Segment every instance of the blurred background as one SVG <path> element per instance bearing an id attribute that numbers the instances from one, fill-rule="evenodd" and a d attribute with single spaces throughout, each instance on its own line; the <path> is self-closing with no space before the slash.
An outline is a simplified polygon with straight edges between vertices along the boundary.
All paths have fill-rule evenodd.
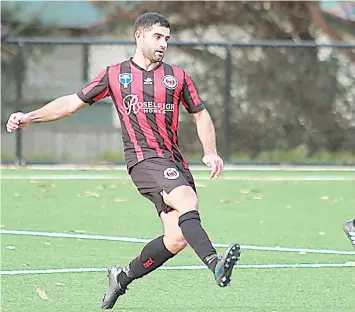
<path id="1" fill-rule="evenodd" d="M 35 125 L 14 133 L 6 133 L 5 128 L 6 120 L 12 112 L 20 110 L 25 112 L 38 108 L 57 97 L 79 91 L 102 69 L 130 57 L 134 52 L 133 22 L 142 12 L 155 11 L 165 15 L 172 22 L 172 39 L 165 61 L 183 67 L 192 77 L 215 122 L 219 152 L 228 163 L 329 164 L 355 164 L 355 3 L 351 1 L 280 2 L 276 1 L 99 1 L 1 1 L 1 163 L 65 163 L 118 164 L 124 161 L 122 148 L 120 124 L 110 99 L 106 99 L 63 120 L 53 123 Z M 179 133 L 181 147 L 190 163 L 200 163 L 202 152 L 194 124 L 182 108 Z"/>

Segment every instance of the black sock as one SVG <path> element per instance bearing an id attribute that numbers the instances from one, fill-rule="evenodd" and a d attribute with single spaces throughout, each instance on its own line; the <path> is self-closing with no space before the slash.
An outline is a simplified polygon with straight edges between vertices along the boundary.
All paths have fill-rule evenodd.
<path id="1" fill-rule="evenodd" d="M 215 267 L 217 262 L 217 258 L 216 251 L 213 246 L 207 234 L 201 225 L 201 219 L 200 221 L 199 211 L 193 210 L 184 214 L 179 217 L 179 225 L 182 231 L 183 235 L 185 239 L 204 263 L 214 272 Z"/>
<path id="2" fill-rule="evenodd" d="M 129 284 L 134 280 L 142 277 L 161 266 L 161 265 L 174 256 L 174 254 L 169 251 L 164 244 L 162 235 L 147 244 L 143 249 L 141 253 L 138 257 L 131 261 L 128 267 L 118 276 L 118 280 L 122 288 L 126 288 L 128 284 Z"/>

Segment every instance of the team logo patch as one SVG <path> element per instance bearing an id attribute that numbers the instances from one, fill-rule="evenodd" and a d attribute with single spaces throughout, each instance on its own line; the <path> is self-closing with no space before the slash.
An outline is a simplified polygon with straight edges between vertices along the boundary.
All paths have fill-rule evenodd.
<path id="1" fill-rule="evenodd" d="M 162 78 L 162 82 L 165 87 L 169 89 L 175 89 L 177 87 L 178 83 L 177 79 L 173 76 L 171 75 L 167 75 Z"/>
<path id="2" fill-rule="evenodd" d="M 124 88 L 127 88 L 128 86 L 132 81 L 132 74 L 130 73 L 121 73 L 123 74 L 119 74 L 119 80 L 122 85 L 123 83 Z"/>
<path id="3" fill-rule="evenodd" d="M 174 168 L 168 168 L 164 170 L 164 177 L 167 179 L 177 179 L 179 177 L 180 173 Z"/>

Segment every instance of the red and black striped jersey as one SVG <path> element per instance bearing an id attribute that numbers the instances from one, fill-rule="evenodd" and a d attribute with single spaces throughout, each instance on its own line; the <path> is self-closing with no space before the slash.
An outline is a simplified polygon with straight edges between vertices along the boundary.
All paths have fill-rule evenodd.
<path id="1" fill-rule="evenodd" d="M 123 142 L 126 162 L 128 169 L 143 160 L 156 157 L 167 158 L 182 163 L 187 169 L 187 163 L 180 150 L 177 136 L 179 113 L 179 105 L 181 101 L 189 113 L 197 113 L 205 108 L 191 79 L 185 71 L 177 66 L 169 65 L 163 62 L 158 65 L 155 69 L 148 71 L 142 68 L 130 59 L 116 65 L 108 67 L 104 70 L 82 90 L 77 94 L 82 101 L 91 104 L 105 97 L 111 96 L 121 122 Z"/>

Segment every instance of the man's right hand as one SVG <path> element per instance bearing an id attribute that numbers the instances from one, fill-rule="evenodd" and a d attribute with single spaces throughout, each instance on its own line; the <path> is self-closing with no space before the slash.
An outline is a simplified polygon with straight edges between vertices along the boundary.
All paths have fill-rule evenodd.
<path id="1" fill-rule="evenodd" d="M 29 125 L 30 121 L 30 117 L 28 115 L 21 112 L 17 112 L 11 114 L 6 125 L 7 131 L 10 132 L 17 130 L 19 128 L 23 128 Z"/>

